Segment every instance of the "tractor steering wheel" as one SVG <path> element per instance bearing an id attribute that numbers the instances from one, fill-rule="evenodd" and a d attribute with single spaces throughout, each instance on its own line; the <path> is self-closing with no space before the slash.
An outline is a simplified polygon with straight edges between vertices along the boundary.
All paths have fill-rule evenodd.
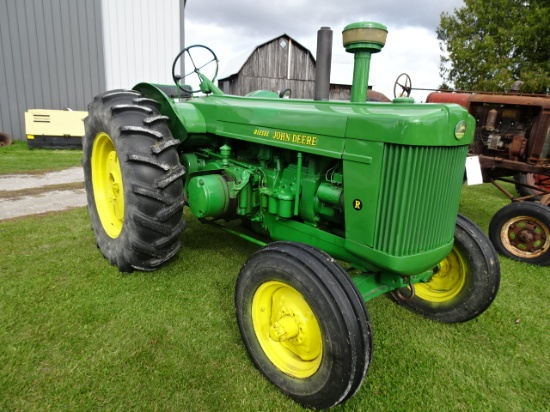
<path id="1" fill-rule="evenodd" d="M 198 77 L 199 85 L 203 81 L 201 77 L 201 70 L 213 62 L 215 63 L 215 69 L 211 81 L 214 82 L 218 73 L 218 60 L 216 54 L 209 47 L 202 45 L 192 45 L 183 49 L 176 57 L 173 63 L 172 70 L 172 76 L 175 83 L 180 89 L 186 93 L 194 93 L 203 91 L 199 88 L 195 90 L 190 90 L 183 87 L 181 81 L 194 74 Z M 176 74 L 176 67 L 179 60 L 183 55 L 186 63 L 190 62 L 194 69 L 183 75 Z M 192 49 L 197 49 L 192 53 L 196 55 L 194 59 L 190 51 Z M 205 49 L 202 51 L 198 50 L 200 49 Z M 187 71 L 187 63 L 185 67 Z"/>
<path id="2" fill-rule="evenodd" d="M 401 73 L 397 78 L 394 84 L 394 98 L 403 97 L 409 97 L 411 93 L 412 87 L 412 82 L 410 76 L 406 73 Z M 401 91 L 398 95 L 397 89 L 398 91 L 398 85 L 401 89 Z"/>

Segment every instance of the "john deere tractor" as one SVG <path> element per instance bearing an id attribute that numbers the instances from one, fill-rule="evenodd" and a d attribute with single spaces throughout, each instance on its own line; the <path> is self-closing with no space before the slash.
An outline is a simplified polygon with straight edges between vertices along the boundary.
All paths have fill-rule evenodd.
<path id="1" fill-rule="evenodd" d="M 94 98 L 88 109 L 83 161 L 89 213 L 98 246 L 107 260 L 123 272 L 155 270 L 175 258 L 185 237 L 184 206 L 199 220 L 235 232 L 235 227 L 242 227 L 242 236 L 263 246 L 242 267 L 235 288 L 236 317 L 243 340 L 254 364 L 271 382 L 296 401 L 311 408 L 325 408 L 342 403 L 358 390 L 367 372 L 372 355 L 372 332 L 365 302 L 387 292 L 400 304 L 426 317 L 443 322 L 463 322 L 476 317 L 489 307 L 499 288 L 500 268 L 494 248 L 481 230 L 458 212 L 468 146 L 472 142 L 475 122 L 465 109 L 455 104 L 416 104 L 409 98 L 394 99 L 391 103 L 367 103 L 366 96 L 371 55 L 383 49 L 388 29 L 379 23 L 361 22 L 348 25 L 343 29 L 343 45 L 355 58 L 351 102 L 281 98 L 275 91 L 259 91 L 243 97 L 226 95 L 214 84 L 215 78 L 204 74 L 205 66 L 214 65 L 216 74 L 218 59 L 211 49 L 198 45 L 183 49 L 172 65 L 175 86 L 140 83 L 131 90 L 108 91 Z M 187 73 L 201 80 L 197 89 L 185 85 L 187 76 L 178 75 L 180 59 L 200 50 L 212 53 L 207 65 L 196 65 Z"/>

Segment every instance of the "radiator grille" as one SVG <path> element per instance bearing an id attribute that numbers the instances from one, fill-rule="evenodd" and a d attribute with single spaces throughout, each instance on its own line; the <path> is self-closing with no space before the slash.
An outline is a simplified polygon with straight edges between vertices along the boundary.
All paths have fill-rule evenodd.
<path id="1" fill-rule="evenodd" d="M 429 147 L 394 145 L 387 145 L 385 149 L 377 223 L 374 241 L 374 248 L 390 255 L 405 256 L 424 252 L 445 245 L 453 236 L 464 173 L 464 168 L 467 146 L 445 147 Z"/>

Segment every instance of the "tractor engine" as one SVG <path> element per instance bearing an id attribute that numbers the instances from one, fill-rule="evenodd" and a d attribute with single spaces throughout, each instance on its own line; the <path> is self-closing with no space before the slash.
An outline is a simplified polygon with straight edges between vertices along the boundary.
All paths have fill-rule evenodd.
<path id="1" fill-rule="evenodd" d="M 474 143 L 481 153 L 503 156 L 512 160 L 524 160 L 526 156 L 527 150 L 528 137 L 532 127 L 533 121 L 537 113 L 533 108 L 527 107 L 520 107 L 484 104 L 472 107 L 473 114 L 476 119 L 476 131 Z"/>
<path id="2" fill-rule="evenodd" d="M 539 167 L 531 172 L 548 174 L 548 167 L 550 167 L 550 101 L 546 95 L 531 95 L 486 93 L 481 92 L 477 93 L 433 92 L 427 98 L 427 103 L 456 103 L 466 108 L 476 120 L 476 125 L 474 141 L 469 149 L 472 154 L 480 155 L 486 158 L 498 158 L 502 164 L 494 163 L 486 164 L 487 168 L 505 168 L 508 176 L 514 170 L 524 172 L 532 171 L 524 164 L 531 164 Z"/>
<path id="3" fill-rule="evenodd" d="M 202 218 L 223 218 L 227 219 L 240 218 L 253 224 L 260 220 L 257 215 L 263 211 L 283 219 L 298 217 L 303 222 L 314 227 L 330 227 L 333 232 L 342 232 L 344 228 L 343 201 L 343 179 L 341 162 L 307 154 L 298 154 L 266 146 L 231 147 L 226 144 L 221 146 L 217 152 L 213 150 L 203 150 L 182 155 L 182 163 L 188 170 L 189 180 L 185 190 L 186 200 L 195 216 Z"/>

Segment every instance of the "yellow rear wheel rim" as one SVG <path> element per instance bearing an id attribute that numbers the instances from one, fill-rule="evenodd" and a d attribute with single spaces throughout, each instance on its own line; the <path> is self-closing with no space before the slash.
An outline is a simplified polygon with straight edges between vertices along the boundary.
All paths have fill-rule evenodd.
<path id="1" fill-rule="evenodd" d="M 91 163 L 91 169 L 93 190 L 96 208 L 102 225 L 106 233 L 112 238 L 117 238 L 120 234 L 122 230 L 124 218 L 124 196 L 122 176 L 119 160 L 114 144 L 108 134 L 101 132 L 96 137 L 92 148 Z"/>
<path id="2" fill-rule="evenodd" d="M 261 285 L 254 294 L 252 305 L 252 319 L 255 334 L 264 352 L 268 358 L 279 370 L 288 375 L 298 378 L 307 378 L 313 375 L 319 368 L 321 363 L 323 347 L 321 331 L 317 320 L 312 310 L 302 295 L 295 289 L 287 284 L 277 281 L 269 281 Z"/>
<path id="3" fill-rule="evenodd" d="M 451 252 L 438 266 L 434 275 L 429 282 L 415 284 L 415 292 L 418 297 L 424 300 L 436 303 L 440 303 L 448 301 L 457 296 L 462 290 L 466 282 L 468 267 L 459 251 L 454 246 Z"/>

